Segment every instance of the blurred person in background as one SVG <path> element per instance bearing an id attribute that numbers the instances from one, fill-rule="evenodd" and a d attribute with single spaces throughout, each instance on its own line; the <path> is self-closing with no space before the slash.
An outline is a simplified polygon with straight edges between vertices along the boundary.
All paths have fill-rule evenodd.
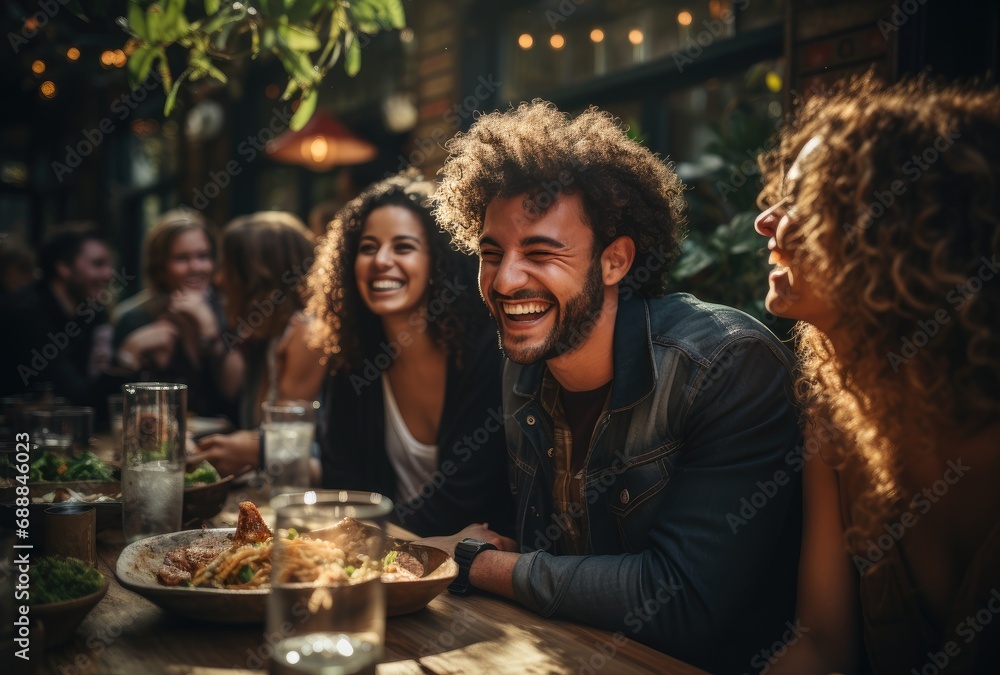
<path id="1" fill-rule="evenodd" d="M 176 209 L 163 214 L 147 235 L 144 245 L 144 274 L 147 290 L 145 301 L 122 314 L 116 322 L 113 340 L 117 360 L 123 366 L 140 372 L 143 380 L 188 383 L 188 409 L 200 415 L 233 414 L 233 402 L 240 385 L 238 364 L 226 363 L 240 357 L 225 349 L 222 338 L 223 324 L 220 307 L 212 287 L 214 267 L 214 247 L 203 217 L 196 210 Z"/>
<path id="2" fill-rule="evenodd" d="M 222 381 L 235 384 L 235 388 L 222 394 L 238 396 L 237 418 L 240 431 L 229 434 L 217 434 L 205 437 L 198 444 L 199 453 L 191 461 L 209 460 L 222 475 L 242 473 L 259 465 L 261 448 L 259 436 L 263 402 L 281 400 L 316 400 L 325 373 L 321 353 L 308 347 L 306 336 L 308 322 L 303 313 L 304 301 L 299 291 L 313 262 L 315 237 L 296 216 L 286 212 L 266 211 L 235 218 L 225 227 L 221 240 L 217 284 L 222 294 L 227 330 L 222 337 L 223 348 L 240 356 Z"/>
<path id="3" fill-rule="evenodd" d="M 1000 307 L 1000 89 L 938 84 L 922 79 L 885 87 L 868 75 L 808 101 L 780 134 L 780 146 L 761 161 L 765 183 L 755 229 L 767 239 L 773 265 L 765 305 L 775 315 L 796 319 L 801 373 L 798 389 L 806 411 L 805 516 L 797 623 L 809 628 L 778 660 L 765 665 L 774 673 L 874 672 L 880 675 L 924 672 L 1000 673 L 1000 495 L 1000 332 L 996 331 Z M 862 631 L 867 659 L 860 657 Z"/>
<path id="4" fill-rule="evenodd" d="M 29 246 L 18 237 L 2 233 L 0 237 L 0 297 L 13 294 L 31 284 L 36 280 L 36 270 L 35 255 Z"/>
<path id="5" fill-rule="evenodd" d="M 484 520 L 500 532 L 512 532 L 513 504 L 506 476 L 506 455 L 501 412 L 501 355 L 496 342 L 496 328 L 478 297 L 474 259 L 455 251 L 431 215 L 429 201 L 434 186 L 411 172 L 372 185 L 350 203 L 333 220 L 308 280 L 312 343 L 330 357 L 332 373 L 324 386 L 325 413 L 320 425 L 324 487 L 370 490 L 387 495 L 394 500 L 396 521 L 420 535 L 443 534 Z"/>
<path id="6" fill-rule="evenodd" d="M 44 242 L 38 252 L 41 279 L 0 300 L 0 312 L 6 323 L 0 339 L 0 356 L 4 361 L 0 383 L 0 395 L 14 395 L 24 393 L 43 383 L 51 383 L 53 396 L 68 398 L 73 404 L 94 406 L 101 422 L 107 394 L 117 387 L 105 371 L 111 364 L 110 331 L 106 311 L 116 294 L 135 279 L 125 271 L 117 272 L 112 265 L 112 252 L 101 236 L 92 229 L 74 227 L 59 231 Z"/>

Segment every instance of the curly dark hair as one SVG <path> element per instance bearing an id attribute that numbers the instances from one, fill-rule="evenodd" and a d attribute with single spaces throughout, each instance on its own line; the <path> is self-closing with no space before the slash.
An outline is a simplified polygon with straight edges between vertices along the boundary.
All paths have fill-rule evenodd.
<path id="1" fill-rule="evenodd" d="M 487 205 L 494 200 L 527 194 L 526 209 L 542 212 L 562 193 L 581 195 L 586 218 L 595 235 L 599 251 L 620 235 L 630 236 L 636 245 L 636 258 L 628 275 L 621 281 L 649 298 L 665 294 L 669 269 L 679 255 L 685 206 L 682 183 L 671 168 L 645 147 L 627 137 L 619 122 L 609 113 L 590 108 L 573 119 L 548 102 L 536 100 L 503 113 L 496 112 L 480 117 L 467 133 L 458 135 L 446 144 L 451 154 L 441 171 L 443 181 L 434 199 L 439 222 L 463 249 L 477 253 Z M 663 262 L 655 270 L 647 263 L 653 254 Z"/>
<path id="2" fill-rule="evenodd" d="M 359 293 L 355 273 L 355 266 L 360 238 L 369 214 L 380 207 L 395 206 L 406 208 L 417 216 L 423 225 L 429 245 L 432 268 L 430 294 L 425 312 L 428 332 L 461 368 L 463 356 L 470 354 L 481 329 L 489 319 L 488 311 L 479 296 L 474 259 L 454 249 L 448 236 L 437 224 L 429 206 L 435 184 L 423 180 L 419 174 L 411 169 L 372 185 L 345 206 L 335 217 L 317 250 L 317 258 L 306 281 L 308 290 L 307 313 L 316 318 L 310 329 L 310 345 L 329 355 L 333 372 L 343 368 L 356 369 L 379 353 L 386 338 L 380 318 L 368 309 Z"/>
<path id="3" fill-rule="evenodd" d="M 976 85 L 944 85 L 922 77 L 887 87 L 870 74 L 848 81 L 827 95 L 811 98 L 781 133 L 779 146 L 761 161 L 765 185 L 759 201 L 764 207 L 788 196 L 795 207 L 794 253 L 812 289 L 831 307 L 836 320 L 826 333 L 803 323 L 797 329 L 803 375 L 799 387 L 812 421 L 831 420 L 841 433 L 838 460 L 861 464 L 873 483 L 872 526 L 900 506 L 917 486 L 907 484 L 905 457 L 922 442 L 933 451 L 934 429 L 968 434 L 1000 418 L 1000 334 L 995 329 L 1000 307 L 1000 276 L 989 269 L 1000 249 L 1000 90 Z M 819 136 L 818 154 L 789 193 L 783 195 L 785 174 L 806 143 Z"/>

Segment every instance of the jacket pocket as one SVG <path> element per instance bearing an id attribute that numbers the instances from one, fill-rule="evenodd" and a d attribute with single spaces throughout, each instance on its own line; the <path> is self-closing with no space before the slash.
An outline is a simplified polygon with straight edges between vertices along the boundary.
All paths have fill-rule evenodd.
<path id="1" fill-rule="evenodd" d="M 652 460 L 621 470 L 609 491 L 609 504 L 612 514 L 622 518 L 627 517 L 659 494 L 668 484 L 670 477 L 665 451 L 662 455 Z"/>

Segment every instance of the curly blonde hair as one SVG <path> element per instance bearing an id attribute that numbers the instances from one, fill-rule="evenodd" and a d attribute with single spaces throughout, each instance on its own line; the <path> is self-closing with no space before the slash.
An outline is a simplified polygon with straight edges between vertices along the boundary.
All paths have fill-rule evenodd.
<path id="1" fill-rule="evenodd" d="M 436 186 L 411 169 L 370 186 L 338 212 L 317 249 L 316 261 L 307 279 L 308 294 L 307 313 L 317 319 L 310 326 L 309 338 L 311 348 L 324 350 L 333 372 L 346 368 L 361 368 L 365 360 L 378 354 L 386 338 L 381 319 L 368 308 L 358 290 L 355 267 L 360 239 L 369 215 L 381 206 L 398 206 L 413 212 L 423 226 L 431 254 L 431 268 L 428 304 L 424 312 L 428 332 L 438 345 L 445 349 L 459 367 L 464 367 L 463 358 L 470 352 L 489 318 L 488 312 L 479 295 L 474 259 L 453 249 L 449 236 L 437 225 L 431 211 L 430 200 Z M 449 293 L 449 287 L 460 290 Z"/>
<path id="2" fill-rule="evenodd" d="M 436 217 L 461 248 L 477 253 L 487 206 L 495 199 L 527 195 L 526 208 L 541 213 L 561 194 L 580 194 L 585 213 L 600 251 L 622 234 L 632 238 L 637 250 L 632 269 L 621 283 L 638 289 L 649 298 L 665 294 L 670 267 L 679 254 L 685 219 L 684 186 L 672 168 L 644 146 L 628 137 L 616 117 L 592 107 L 572 119 L 549 103 L 538 99 L 503 113 L 496 112 L 480 117 L 467 133 L 458 135 L 446 144 L 451 154 L 440 172 L 444 179 L 434 198 Z M 654 271 L 643 265 L 653 250 L 664 263 Z M 641 266 L 644 274 L 633 279 L 631 274 Z"/>
<path id="3" fill-rule="evenodd" d="M 873 520 L 883 519 L 901 506 L 915 487 L 907 481 L 904 454 L 914 450 L 914 438 L 930 449 L 935 428 L 972 432 L 1000 416 L 1000 335 L 994 329 L 1000 306 L 1000 280 L 992 270 L 1000 239 L 1000 90 L 969 85 L 943 85 L 922 77 L 886 87 L 869 74 L 848 81 L 829 94 L 809 99 L 780 134 L 780 146 L 760 160 L 765 184 L 759 200 L 763 208 L 789 197 L 797 224 L 791 242 L 803 274 L 816 294 L 831 307 L 836 322 L 825 333 L 805 323 L 796 328 L 803 372 L 799 387 L 812 422 L 830 421 L 838 431 L 838 460 L 860 464 L 871 482 L 870 506 Z M 790 194 L 784 194 L 784 176 L 805 145 L 816 136 L 822 142 Z"/>

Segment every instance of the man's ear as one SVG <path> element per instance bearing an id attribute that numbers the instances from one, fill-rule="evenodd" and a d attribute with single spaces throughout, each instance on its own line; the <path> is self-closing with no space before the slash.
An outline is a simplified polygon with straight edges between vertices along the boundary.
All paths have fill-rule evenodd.
<path id="1" fill-rule="evenodd" d="M 604 250 L 601 255 L 601 267 L 604 286 L 614 286 L 625 277 L 630 270 L 635 257 L 635 245 L 633 239 L 628 236 L 620 236 L 611 242 Z"/>

